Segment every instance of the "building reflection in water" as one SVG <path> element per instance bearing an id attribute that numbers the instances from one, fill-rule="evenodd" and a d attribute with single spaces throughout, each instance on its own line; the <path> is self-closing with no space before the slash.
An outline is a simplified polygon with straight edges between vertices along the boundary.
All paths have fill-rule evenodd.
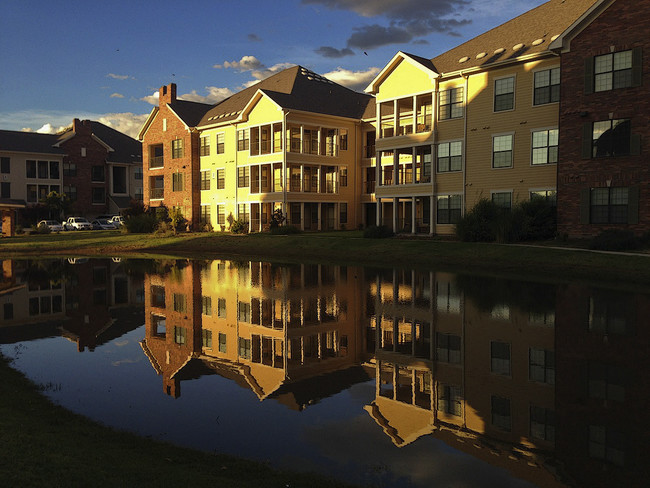
<path id="1" fill-rule="evenodd" d="M 540 486 L 645 486 L 648 476 L 650 417 L 647 411 L 650 366 L 649 295 L 638 292 L 577 284 L 524 283 L 505 279 L 427 272 L 307 264 L 281 265 L 259 262 L 177 260 L 153 262 L 77 261 L 55 263 L 3 261 L 0 286 L 1 342 L 15 342 L 46 335 L 61 335 L 78 343 L 78 350 L 91 350 L 133 323 L 119 320 L 119 310 L 144 301 L 145 336 L 140 345 L 155 370 L 161 377 L 165 394 L 179 398 L 182 383 L 207 375 L 220 375 L 250 391 L 261 401 L 272 399 L 298 412 L 359 382 L 375 381 L 375 394 L 363 408 L 396 447 L 404 447 L 427 435 Z"/>
<path id="2" fill-rule="evenodd" d="M 129 274 L 120 259 L 103 259 L 95 260 L 71 258 L 67 260 L 26 260 L 22 261 L 2 260 L 2 279 L 0 283 L 0 343 L 11 343 L 48 337 L 61 336 L 75 343 L 79 352 L 86 350 L 92 351 L 98 346 L 142 325 L 143 283 L 143 274 Z"/>

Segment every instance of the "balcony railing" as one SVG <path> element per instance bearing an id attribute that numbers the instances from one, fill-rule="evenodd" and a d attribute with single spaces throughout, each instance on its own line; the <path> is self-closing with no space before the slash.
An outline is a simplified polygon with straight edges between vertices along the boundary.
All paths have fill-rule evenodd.
<path id="1" fill-rule="evenodd" d="M 164 197 L 164 188 L 151 188 L 150 191 L 150 199 L 163 199 Z"/>
<path id="2" fill-rule="evenodd" d="M 156 168 L 160 168 L 164 167 L 164 156 L 156 156 L 154 157 L 150 157 L 149 164 L 149 168 L 151 169 Z"/>

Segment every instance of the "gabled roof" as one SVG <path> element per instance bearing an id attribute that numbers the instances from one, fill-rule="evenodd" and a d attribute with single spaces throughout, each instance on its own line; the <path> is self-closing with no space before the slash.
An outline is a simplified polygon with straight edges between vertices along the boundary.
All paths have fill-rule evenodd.
<path id="1" fill-rule="evenodd" d="M 361 119 L 371 101 L 371 97 L 351 90 L 329 80 L 301 66 L 294 66 L 272 76 L 235 94 L 219 103 L 206 113 L 198 126 L 207 126 L 238 119 L 244 109 L 259 90 L 281 107 L 287 110 L 294 110 L 357 119 Z"/>
<path id="2" fill-rule="evenodd" d="M 53 134 L 43 134 L 32 132 L 11 131 L 7 130 L 0 130 L 0 151 L 22 152 L 29 153 L 58 154 L 62 155 L 66 153 L 60 147 L 54 147 L 58 141 L 59 135 Z"/>
<path id="3" fill-rule="evenodd" d="M 473 68 L 478 68 L 513 60 L 526 56 L 549 52 L 549 45 L 599 0 L 551 0 L 539 6 L 430 60 L 440 74 L 450 73 Z"/>
<path id="4" fill-rule="evenodd" d="M 405 61 L 413 65 L 422 70 L 432 78 L 436 78 L 439 76 L 431 60 L 405 52 L 400 51 L 395 54 L 388 64 L 382 69 L 364 91 L 371 93 L 377 93 L 378 87 L 381 83 L 401 62 Z"/>
<path id="5" fill-rule="evenodd" d="M 125 134 L 96 121 L 90 121 L 92 135 L 102 143 L 109 150 L 108 161 L 118 163 L 138 163 L 142 162 L 142 146 L 140 142 Z M 71 127 L 59 135 L 59 143 L 74 136 L 73 128 Z"/>
<path id="6" fill-rule="evenodd" d="M 550 44 L 550 49 L 564 52 L 569 50 L 571 40 L 575 37 L 594 20 L 606 9 L 616 1 L 614 0 L 599 0 L 592 5 L 592 7 L 585 12 L 555 40 Z"/>
<path id="7" fill-rule="evenodd" d="M 212 105 L 196 102 L 181 100 L 177 99 L 168 106 L 175 112 L 188 127 L 196 127 L 205 115 L 213 106 Z"/>

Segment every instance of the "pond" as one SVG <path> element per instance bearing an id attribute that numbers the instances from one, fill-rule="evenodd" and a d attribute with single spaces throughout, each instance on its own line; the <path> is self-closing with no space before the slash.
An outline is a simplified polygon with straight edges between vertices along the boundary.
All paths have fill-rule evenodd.
<path id="1" fill-rule="evenodd" d="M 393 487 L 466 486 L 642 486 L 648 478 L 650 365 L 650 296 L 616 284 L 550 283 L 432 271 L 217 260 L 137 260 L 135 259 L 3 260 L 0 287 L 0 350 L 56 403 L 108 426 L 198 449 L 268 461 L 272 466 L 325 473 L 353 483 Z"/>

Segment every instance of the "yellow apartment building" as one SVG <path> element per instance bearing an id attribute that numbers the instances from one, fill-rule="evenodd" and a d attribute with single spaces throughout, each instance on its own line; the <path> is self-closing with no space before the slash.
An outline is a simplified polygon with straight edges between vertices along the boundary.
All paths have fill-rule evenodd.
<path id="1" fill-rule="evenodd" d="M 376 97 L 376 115 L 366 120 L 374 125 L 376 136 L 376 158 L 364 160 L 364 182 L 375 180 L 376 210 L 366 209 L 374 214 L 377 224 L 385 224 L 397 231 L 437 234 L 451 234 L 457 219 L 484 197 L 508 208 L 517 202 L 540 196 L 555 202 L 558 153 L 558 110 L 560 91 L 560 58 L 548 46 L 593 4 L 594 0 L 561 1 L 553 0 L 430 60 L 399 51 L 365 90 Z"/>

